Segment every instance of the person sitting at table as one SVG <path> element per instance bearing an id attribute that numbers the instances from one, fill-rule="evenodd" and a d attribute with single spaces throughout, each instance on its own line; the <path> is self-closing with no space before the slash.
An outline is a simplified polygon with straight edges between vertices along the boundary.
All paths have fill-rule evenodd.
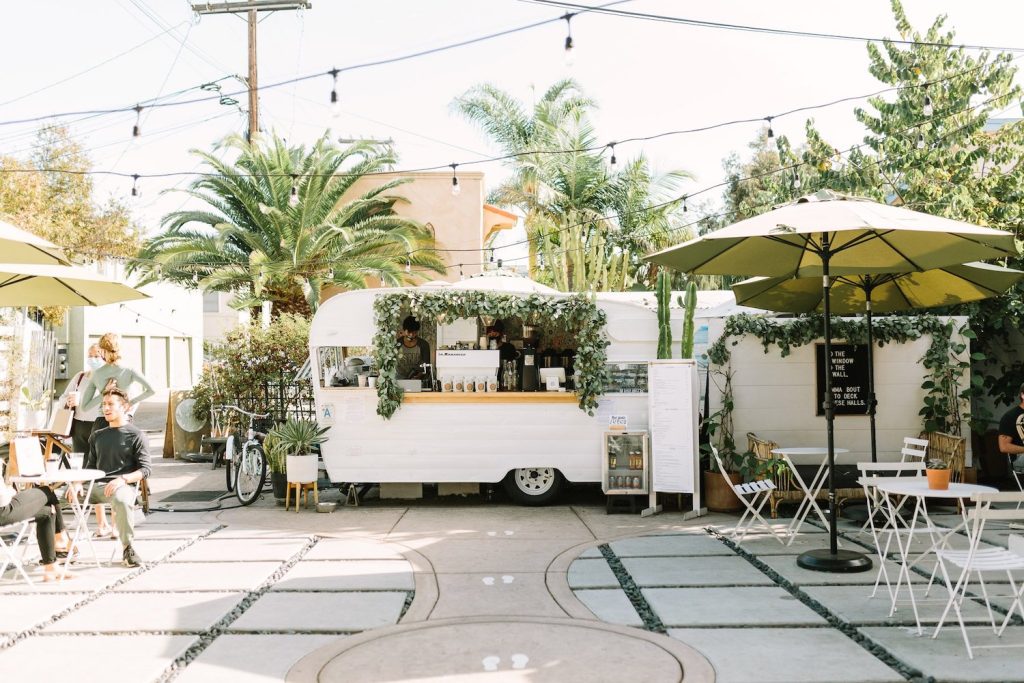
<path id="1" fill-rule="evenodd" d="M 106 473 L 93 488 L 88 502 L 92 504 L 110 504 L 122 546 L 124 564 L 129 567 L 137 567 L 142 563 L 132 545 L 134 534 L 134 510 L 136 491 L 131 485 L 151 475 L 151 462 L 145 436 L 135 425 L 128 422 L 127 413 L 129 406 L 127 394 L 120 389 L 112 389 L 104 393 L 101 405 L 101 411 L 109 424 L 107 428 L 95 431 L 90 438 L 89 449 L 85 459 L 85 468 L 102 470 Z M 69 495 L 81 495 L 81 487 L 69 487 Z"/>
<path id="2" fill-rule="evenodd" d="M 1011 466 L 1018 474 L 1024 474 L 1024 384 L 1022 384 L 1017 393 L 1017 404 L 1002 416 L 999 423 L 998 438 L 999 451 L 1009 457 Z"/>
<path id="3" fill-rule="evenodd" d="M 0 477 L 0 526 L 11 524 L 34 518 L 37 542 L 40 550 L 44 581 L 74 578 L 66 572 L 60 573 L 56 563 L 58 556 L 66 557 L 70 546 L 64 527 L 57 496 L 47 486 L 39 486 L 18 492 L 8 485 Z"/>

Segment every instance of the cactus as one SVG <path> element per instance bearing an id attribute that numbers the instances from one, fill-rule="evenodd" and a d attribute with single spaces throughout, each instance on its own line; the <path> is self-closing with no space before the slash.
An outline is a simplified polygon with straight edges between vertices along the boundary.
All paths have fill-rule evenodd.
<path id="1" fill-rule="evenodd" d="M 680 303 L 684 309 L 684 317 L 681 344 L 681 358 L 688 359 L 693 357 L 694 337 L 694 319 L 697 295 L 696 294 L 696 283 L 691 279 L 687 286 L 686 290 L 685 299 L 680 298 Z"/>
<path id="2" fill-rule="evenodd" d="M 656 289 L 658 324 L 659 329 L 657 355 L 657 359 L 670 359 L 672 355 L 671 314 L 670 306 L 671 300 L 671 278 L 665 270 L 660 270 L 657 276 Z"/>

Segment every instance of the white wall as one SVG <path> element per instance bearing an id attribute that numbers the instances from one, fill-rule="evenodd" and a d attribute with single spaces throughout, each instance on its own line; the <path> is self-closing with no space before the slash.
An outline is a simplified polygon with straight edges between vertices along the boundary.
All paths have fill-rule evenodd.
<path id="1" fill-rule="evenodd" d="M 766 355 L 760 340 L 752 335 L 744 335 L 736 346 L 731 346 L 734 435 L 738 448 L 745 448 L 747 431 L 785 446 L 823 446 L 827 443 L 825 417 L 816 415 L 815 343 L 793 348 L 786 358 L 781 357 L 778 347 L 772 345 Z M 924 390 L 920 387 L 926 371 L 920 361 L 932 343 L 928 335 L 907 344 L 888 344 L 875 350 L 875 386 L 878 403 L 876 418 L 879 461 L 898 460 L 903 437 L 918 435 L 922 429 L 922 420 L 918 413 L 923 405 Z M 837 456 L 837 463 L 850 464 L 870 459 L 869 418 L 865 415 L 837 415 L 835 419 L 835 447 L 849 449 L 850 453 Z M 708 319 L 710 342 L 722 336 L 725 318 Z M 711 388 L 711 411 L 719 410 L 722 394 L 716 388 L 713 374 Z M 968 438 L 967 463 L 971 463 L 970 442 Z M 958 328 L 965 322 L 965 318 L 955 318 Z M 968 426 L 964 422 L 961 433 L 968 434 Z"/>

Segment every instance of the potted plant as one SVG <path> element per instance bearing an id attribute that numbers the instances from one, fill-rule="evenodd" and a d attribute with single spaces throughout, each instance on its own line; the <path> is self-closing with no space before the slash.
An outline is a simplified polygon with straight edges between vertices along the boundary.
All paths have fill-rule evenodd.
<path id="1" fill-rule="evenodd" d="M 929 489 L 938 490 L 946 490 L 949 488 L 950 476 L 949 464 L 941 460 L 934 459 L 928 461 L 926 468 L 926 473 Z"/>
<path id="2" fill-rule="evenodd" d="M 322 443 L 326 440 L 325 434 L 329 428 L 320 428 L 315 421 L 303 419 L 290 419 L 270 431 L 285 454 L 285 469 L 287 482 L 307 483 L 317 481 L 317 459 L 313 451 L 313 447 Z"/>
<path id="3" fill-rule="evenodd" d="M 32 393 L 28 384 L 23 384 L 20 388 L 21 399 L 20 402 L 22 413 L 21 428 L 25 430 L 42 429 L 46 423 L 46 409 L 48 402 L 48 397 L 46 392 L 42 392 L 38 397 L 33 397 Z"/>
<path id="4" fill-rule="evenodd" d="M 271 430 L 264 439 L 263 448 L 268 464 L 274 496 L 278 503 L 283 505 L 285 500 L 287 483 L 286 468 L 286 452 L 276 434 Z"/>

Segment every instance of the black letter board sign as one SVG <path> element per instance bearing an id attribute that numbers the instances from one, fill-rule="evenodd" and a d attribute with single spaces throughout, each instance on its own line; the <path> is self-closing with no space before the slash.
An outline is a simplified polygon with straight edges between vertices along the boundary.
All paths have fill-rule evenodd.
<path id="1" fill-rule="evenodd" d="M 839 344 L 831 344 L 832 360 L 832 387 L 835 415 L 863 415 L 867 414 L 868 392 L 868 372 L 867 345 Z M 816 396 L 820 397 L 816 409 L 816 416 L 824 415 L 823 405 L 825 382 L 825 344 L 816 344 Z"/>

